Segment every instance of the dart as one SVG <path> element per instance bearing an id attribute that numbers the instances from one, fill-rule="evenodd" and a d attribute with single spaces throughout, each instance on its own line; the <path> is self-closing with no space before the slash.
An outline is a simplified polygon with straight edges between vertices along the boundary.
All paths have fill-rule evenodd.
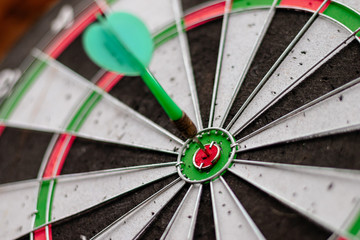
<path id="1" fill-rule="evenodd" d="M 195 125 L 187 115 L 171 98 L 165 91 L 147 67 L 151 60 L 154 48 L 152 38 L 150 32 L 142 21 L 130 13 L 116 12 L 105 17 L 98 16 L 99 23 L 95 23 L 88 27 L 84 34 L 83 43 L 85 51 L 92 60 L 98 65 L 105 69 L 123 74 L 129 76 L 140 76 L 155 97 L 170 119 L 184 136 L 193 139 L 208 157 L 210 155 L 204 146 L 196 136 L 198 131 Z"/>

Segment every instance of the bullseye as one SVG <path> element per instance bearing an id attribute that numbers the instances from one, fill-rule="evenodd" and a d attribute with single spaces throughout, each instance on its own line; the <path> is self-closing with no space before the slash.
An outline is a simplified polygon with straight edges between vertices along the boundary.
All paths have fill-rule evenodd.
<path id="1" fill-rule="evenodd" d="M 211 168 L 216 164 L 219 159 L 221 155 L 221 149 L 219 145 L 214 142 L 210 143 L 212 144 L 205 145 L 205 148 L 209 154 L 209 156 L 202 150 L 200 149 L 195 153 L 193 159 L 193 163 L 196 168 L 200 170 L 210 169 Z"/>

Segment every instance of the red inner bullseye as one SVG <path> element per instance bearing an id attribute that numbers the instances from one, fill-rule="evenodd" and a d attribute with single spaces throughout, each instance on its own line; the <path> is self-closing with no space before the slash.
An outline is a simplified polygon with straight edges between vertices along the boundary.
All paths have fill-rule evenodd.
<path id="1" fill-rule="evenodd" d="M 200 149 L 195 153 L 194 157 L 193 162 L 196 168 L 200 169 L 205 169 L 210 168 L 215 165 L 218 160 L 220 157 L 220 148 L 217 144 L 213 144 L 211 147 L 211 144 L 207 144 L 209 145 L 205 145 L 206 150 L 207 150 L 210 155 L 208 156 L 206 155 L 204 151 Z"/>

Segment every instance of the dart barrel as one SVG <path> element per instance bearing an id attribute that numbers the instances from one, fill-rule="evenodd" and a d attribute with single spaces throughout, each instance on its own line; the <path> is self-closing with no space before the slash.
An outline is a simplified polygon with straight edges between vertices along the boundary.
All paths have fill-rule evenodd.
<path id="1" fill-rule="evenodd" d="M 185 112 L 183 112 L 183 114 L 181 118 L 177 120 L 173 121 L 172 121 L 180 132 L 187 138 L 191 138 L 195 137 L 197 133 L 197 129 L 195 125 Z"/>

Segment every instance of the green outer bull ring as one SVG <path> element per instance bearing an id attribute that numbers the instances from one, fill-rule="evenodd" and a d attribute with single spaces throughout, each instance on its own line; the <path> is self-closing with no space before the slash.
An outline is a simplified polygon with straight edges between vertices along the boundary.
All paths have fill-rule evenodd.
<path id="1" fill-rule="evenodd" d="M 229 156 L 226 162 L 222 167 L 222 168 L 213 173 L 210 174 L 211 176 L 201 179 L 191 179 L 191 177 L 186 177 L 182 171 L 182 166 L 183 166 L 190 163 L 185 163 L 181 160 L 186 156 L 186 152 L 188 149 L 190 144 L 195 144 L 192 139 L 187 139 L 187 140 L 181 148 L 180 148 L 176 166 L 179 176 L 184 180 L 189 183 L 195 184 L 198 183 L 202 183 L 210 181 L 218 177 L 223 173 L 229 168 L 235 156 L 237 148 L 235 141 L 235 140 L 231 134 L 227 131 L 223 129 L 219 128 L 215 128 L 211 127 L 213 128 L 207 128 L 202 130 L 198 132 L 197 136 L 200 140 L 201 139 L 203 134 L 207 134 L 207 133 L 211 132 L 211 134 L 208 134 L 208 138 L 210 138 L 214 135 L 214 131 L 220 132 L 224 133 L 229 145 L 231 149 Z M 193 153 L 189 153 L 191 154 L 191 156 L 187 156 L 191 159 L 191 164 L 193 164 L 192 160 L 193 158 Z M 206 144 L 208 143 L 204 143 L 202 144 Z"/>

